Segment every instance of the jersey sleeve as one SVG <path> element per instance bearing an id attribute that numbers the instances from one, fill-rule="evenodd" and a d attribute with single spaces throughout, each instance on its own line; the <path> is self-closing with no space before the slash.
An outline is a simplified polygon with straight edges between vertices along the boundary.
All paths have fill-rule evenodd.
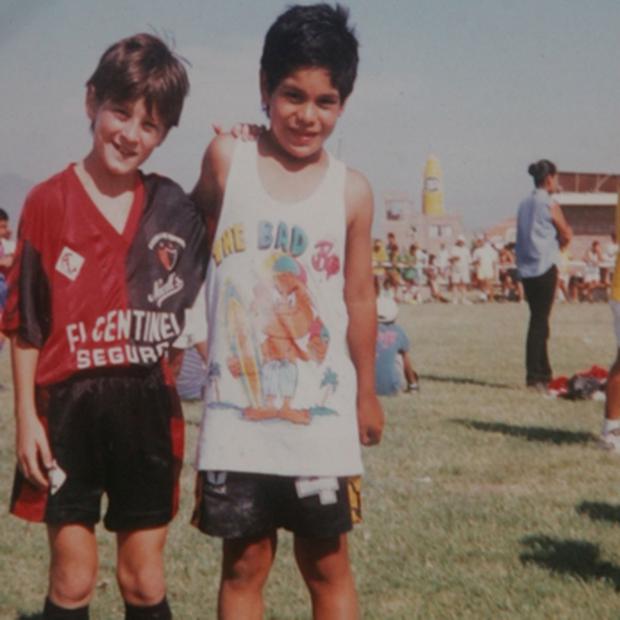
<path id="1" fill-rule="evenodd" d="M 45 246 L 47 241 L 46 234 L 45 216 L 46 199 L 36 187 L 28 196 L 24 205 L 18 231 L 18 238 L 14 262 L 8 275 L 8 296 L 6 306 L 0 324 L 2 331 L 7 334 L 16 334 L 26 342 L 34 347 L 41 348 L 49 334 L 51 322 L 50 305 L 50 284 L 44 265 Z"/>

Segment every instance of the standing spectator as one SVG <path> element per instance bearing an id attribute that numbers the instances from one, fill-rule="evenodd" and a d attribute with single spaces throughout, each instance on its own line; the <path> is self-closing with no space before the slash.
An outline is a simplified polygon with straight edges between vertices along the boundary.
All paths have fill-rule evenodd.
<path id="1" fill-rule="evenodd" d="M 530 311 L 530 316 L 526 346 L 526 385 L 543 390 L 553 375 L 546 348 L 549 335 L 549 319 L 557 285 L 559 250 L 568 245 L 573 233 L 566 221 L 559 205 L 552 198 L 552 194 L 558 191 L 557 172 L 556 166 L 549 160 L 544 159 L 529 165 L 528 172 L 533 177 L 535 188 L 531 195 L 521 202 L 517 216 L 516 262 Z"/>
<path id="2" fill-rule="evenodd" d="M 585 269 L 584 270 L 584 286 L 583 290 L 584 296 L 589 302 L 593 302 L 593 293 L 596 289 L 604 286 L 601 280 L 601 266 L 603 262 L 603 257 L 599 241 L 594 240 L 584 254 Z"/>
<path id="3" fill-rule="evenodd" d="M 372 253 L 372 269 L 373 275 L 379 278 L 380 282 L 382 281 L 385 275 L 385 269 L 388 264 L 388 254 L 385 248 L 383 241 L 376 237 L 373 242 Z"/>
<path id="4" fill-rule="evenodd" d="M 520 303 L 523 299 L 522 287 L 516 267 L 514 252 L 514 243 L 508 243 L 499 251 L 499 277 L 502 288 L 502 295 L 506 300 L 514 299 Z"/>
<path id="5" fill-rule="evenodd" d="M 416 244 L 409 245 L 408 251 L 401 253 L 400 260 L 403 265 L 402 274 L 403 277 L 407 282 L 416 283 L 416 264 L 417 260 L 416 255 Z"/>
<path id="6" fill-rule="evenodd" d="M 493 301 L 493 286 L 496 279 L 496 270 L 498 259 L 498 254 L 487 238 L 478 240 L 472 256 L 474 264 L 476 268 L 476 273 L 479 289 L 484 297 L 484 301 Z"/>
<path id="7" fill-rule="evenodd" d="M 431 293 L 431 299 L 443 302 L 448 302 L 448 300 L 443 296 L 439 290 L 437 280 L 439 275 L 439 271 L 436 265 L 436 258 L 434 254 L 430 254 L 428 257 L 428 262 L 424 270 L 424 274 Z"/>
<path id="8" fill-rule="evenodd" d="M 618 252 L 618 245 L 615 232 L 612 232 L 610 236 L 610 242 L 606 244 L 603 250 L 603 261 L 601 267 L 601 280 L 607 290 L 610 286 L 613 273 L 612 268 L 615 264 L 616 256 Z"/>
<path id="9" fill-rule="evenodd" d="M 447 249 L 445 243 L 442 243 L 439 247 L 439 251 L 437 254 L 437 259 L 435 263 L 437 266 L 437 278 L 441 284 L 446 284 L 450 276 L 450 253 Z"/>
<path id="10" fill-rule="evenodd" d="M 450 279 L 452 290 L 452 299 L 453 303 L 459 303 L 468 304 L 472 303 L 466 297 L 468 285 L 470 284 L 471 254 L 469 250 L 466 246 L 466 241 L 464 235 L 458 235 L 455 246 L 452 248 L 450 260 L 451 265 L 450 274 Z"/>
<path id="11" fill-rule="evenodd" d="M 419 280 L 416 264 L 415 245 L 411 245 L 408 250 L 403 252 L 399 255 L 398 260 L 400 270 L 404 301 L 413 302 L 417 299 Z"/>
<path id="12" fill-rule="evenodd" d="M 386 247 L 388 255 L 390 258 L 393 254 L 398 253 L 398 246 L 395 235 L 392 231 L 387 234 L 387 243 Z"/>
<path id="13" fill-rule="evenodd" d="M 610 236 L 610 242 L 605 246 L 604 253 L 604 260 L 611 265 L 615 264 L 617 253 L 618 255 L 618 246 L 616 233 L 612 232 Z"/>

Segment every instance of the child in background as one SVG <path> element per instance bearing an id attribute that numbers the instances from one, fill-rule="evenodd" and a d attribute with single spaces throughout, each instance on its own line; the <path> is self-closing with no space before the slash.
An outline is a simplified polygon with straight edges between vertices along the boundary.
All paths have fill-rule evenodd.
<path id="1" fill-rule="evenodd" d="M 414 369 L 409 355 L 410 341 L 403 329 L 395 322 L 398 315 L 398 306 L 394 300 L 384 297 L 380 297 L 377 302 L 378 327 L 375 366 L 375 381 L 377 395 L 392 396 L 404 391 L 410 392 L 419 390 L 418 376 Z"/>

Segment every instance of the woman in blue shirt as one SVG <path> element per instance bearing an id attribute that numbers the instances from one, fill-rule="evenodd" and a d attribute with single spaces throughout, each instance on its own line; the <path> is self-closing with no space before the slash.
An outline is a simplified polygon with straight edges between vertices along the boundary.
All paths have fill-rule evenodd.
<path id="1" fill-rule="evenodd" d="M 528 172 L 533 177 L 535 188 L 531 195 L 520 203 L 517 218 L 516 259 L 518 271 L 522 281 L 526 299 L 530 309 L 530 318 L 526 346 L 526 384 L 537 389 L 545 389 L 552 376 L 547 350 L 547 342 L 549 335 L 549 318 L 555 294 L 557 279 L 557 263 L 559 259 L 559 250 L 567 245 L 572 237 L 572 232 L 566 221 L 559 205 L 553 199 L 551 195 L 559 190 L 556 167 L 551 161 L 543 159 L 529 166 Z"/>

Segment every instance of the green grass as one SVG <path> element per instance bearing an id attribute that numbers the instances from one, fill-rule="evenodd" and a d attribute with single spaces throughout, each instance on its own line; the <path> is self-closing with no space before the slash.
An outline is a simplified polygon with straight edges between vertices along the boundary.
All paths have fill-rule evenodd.
<path id="1" fill-rule="evenodd" d="M 364 619 L 617 619 L 620 615 L 620 458 L 597 450 L 594 443 L 602 422 L 602 402 L 547 400 L 525 390 L 523 364 L 527 306 L 516 304 L 460 306 L 432 305 L 402 306 L 399 320 L 413 339 L 413 362 L 421 376 L 421 393 L 386 399 L 387 427 L 382 445 L 365 451 L 364 522 L 351 536 L 351 551 Z M 167 551 L 169 595 L 177 619 L 206 619 L 215 617 L 220 545 L 188 526 L 192 503 L 193 473 L 191 465 L 201 407 L 187 405 L 188 435 L 181 512 L 173 524 Z M 0 619 L 37 619 L 46 587 L 47 547 L 44 528 L 9 517 L 4 509 L 0 515 Z M 616 352 L 609 311 L 605 304 L 555 305 L 550 352 L 555 373 L 570 375 L 593 364 L 607 366 Z M 267 618 L 283 620 L 309 618 L 309 601 L 292 559 L 290 535 L 283 533 L 277 559 L 266 590 Z M 100 528 L 101 569 L 91 617 L 96 619 L 122 618 L 120 598 L 114 581 L 114 539 Z M 13 467 L 12 395 L 9 390 L 0 393 L 0 486 L 4 500 L 8 503 Z M 0 359 L 0 383 L 10 383 L 7 351 Z"/>

